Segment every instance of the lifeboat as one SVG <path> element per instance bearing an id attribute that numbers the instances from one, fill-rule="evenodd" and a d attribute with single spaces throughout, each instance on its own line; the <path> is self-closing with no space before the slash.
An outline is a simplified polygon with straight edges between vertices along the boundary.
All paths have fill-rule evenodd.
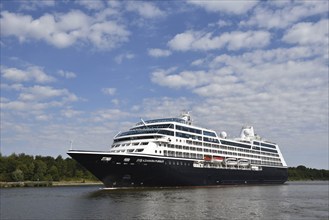
<path id="1" fill-rule="evenodd" d="M 246 167 L 244 166 L 249 166 L 250 162 L 248 159 L 241 159 L 238 161 L 238 165 L 241 166 Z"/>
<path id="2" fill-rule="evenodd" d="M 204 155 L 204 160 L 207 161 L 211 161 L 211 156 L 207 155 Z"/>
<path id="3" fill-rule="evenodd" d="M 213 162 L 223 162 L 224 158 L 223 158 L 219 156 L 213 156 Z"/>
<path id="4" fill-rule="evenodd" d="M 238 164 L 238 162 L 236 158 L 229 158 L 225 159 L 225 164 L 230 166 L 234 166 Z"/>

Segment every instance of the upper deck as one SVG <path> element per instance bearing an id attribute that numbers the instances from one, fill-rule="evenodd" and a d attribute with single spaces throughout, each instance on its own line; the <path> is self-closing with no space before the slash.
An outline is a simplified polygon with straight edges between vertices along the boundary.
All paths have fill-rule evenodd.
<path id="1" fill-rule="evenodd" d="M 263 164 L 279 166 L 287 166 L 277 144 L 271 143 L 264 140 L 254 133 L 253 127 L 249 126 L 244 126 L 241 131 L 240 138 L 227 138 L 226 132 L 221 132 L 219 136 L 214 130 L 207 129 L 192 125 L 190 115 L 184 117 L 180 118 L 163 118 L 143 121 L 139 122 L 127 131 L 122 132 L 115 136 L 112 147 L 114 152 L 130 152 L 153 154 L 165 156 L 169 156 L 198 159 L 202 159 L 205 157 L 213 157 L 220 156 L 224 158 L 234 158 L 247 159 L 253 164 Z"/>

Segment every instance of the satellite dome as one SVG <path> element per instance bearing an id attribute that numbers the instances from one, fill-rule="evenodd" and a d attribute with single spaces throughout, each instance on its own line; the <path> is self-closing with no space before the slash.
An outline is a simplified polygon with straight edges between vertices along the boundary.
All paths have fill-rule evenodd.
<path id="1" fill-rule="evenodd" d="M 251 132 L 249 129 L 245 129 L 244 132 L 245 137 L 246 136 L 250 136 Z"/>
<path id="2" fill-rule="evenodd" d="M 227 137 L 227 133 L 225 131 L 221 131 L 223 132 L 220 132 L 220 137 L 225 139 Z"/>

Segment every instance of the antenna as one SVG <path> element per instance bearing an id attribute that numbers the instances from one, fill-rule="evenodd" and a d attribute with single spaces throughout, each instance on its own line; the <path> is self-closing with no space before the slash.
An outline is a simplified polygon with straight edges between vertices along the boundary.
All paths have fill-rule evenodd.
<path id="1" fill-rule="evenodd" d="M 147 126 L 147 125 L 145 121 L 141 118 L 140 119 L 141 121 L 146 128 Z"/>
<path id="2" fill-rule="evenodd" d="M 70 150 L 73 150 L 73 140 L 70 140 Z"/>

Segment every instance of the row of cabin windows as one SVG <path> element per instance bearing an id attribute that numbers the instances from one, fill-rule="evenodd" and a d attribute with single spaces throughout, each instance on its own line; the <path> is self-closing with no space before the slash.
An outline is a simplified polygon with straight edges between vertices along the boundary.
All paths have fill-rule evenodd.
<path id="1" fill-rule="evenodd" d="M 164 150 L 164 156 L 177 157 L 186 158 L 199 159 L 203 159 L 203 154 L 190 153 L 182 152 L 174 151 L 170 151 Z"/>
<path id="2" fill-rule="evenodd" d="M 223 146 L 219 147 L 224 150 L 230 150 L 234 152 L 231 152 L 223 151 L 212 149 L 210 149 L 198 147 L 192 147 L 181 145 L 168 144 L 164 144 L 163 146 L 167 147 L 170 148 L 180 149 L 192 151 L 204 152 L 208 152 L 224 154 L 230 155 L 228 154 L 234 155 L 239 154 L 244 155 L 250 157 L 259 158 L 261 157 L 253 154 L 272 156 L 273 157 L 279 157 L 279 155 L 278 154 L 268 153 L 244 149 L 229 147 Z M 252 153 L 253 155 L 239 153 L 241 152 L 248 153 Z M 162 146 L 160 143 L 159 146 Z"/>
<path id="3" fill-rule="evenodd" d="M 253 156 L 246 154 L 238 153 L 232 152 L 234 153 L 223 151 L 218 151 L 214 150 L 212 151 L 205 151 L 206 153 L 210 153 L 230 156 L 247 157 L 252 157 L 257 159 L 261 159 L 266 161 L 279 162 L 280 162 L 280 159 L 278 158 L 271 158 L 259 156 Z M 203 154 L 191 153 L 176 151 L 170 151 L 164 150 L 164 156 L 181 157 L 186 158 L 199 159 L 203 159 Z"/>
<path id="4" fill-rule="evenodd" d="M 161 137 L 159 135 L 157 136 L 154 135 L 150 136 L 142 136 L 132 137 L 116 138 L 113 143 L 115 143 L 125 141 L 141 140 L 141 139 L 145 140 L 146 139 L 153 139 L 157 137 Z"/>
<path id="5" fill-rule="evenodd" d="M 187 166 L 191 166 L 191 164 L 187 162 L 177 161 L 166 161 L 165 164 L 170 165 L 174 165 Z"/>
<path id="6" fill-rule="evenodd" d="M 174 129 L 174 125 L 172 124 L 162 124 L 158 125 L 148 125 L 141 127 L 134 128 L 129 131 L 119 134 L 119 136 L 123 136 L 128 135 L 137 134 L 154 133 L 155 131 L 153 130 L 145 131 L 145 129 L 160 129 L 165 128 Z M 202 132 L 201 130 L 182 126 L 178 125 L 176 125 L 176 130 L 179 130 L 196 134 L 204 134 L 202 135 L 213 137 L 217 139 L 218 142 L 217 135 L 213 132 L 205 131 Z M 176 136 L 178 137 L 189 138 L 195 139 L 202 140 L 202 136 L 188 134 L 186 133 L 176 132 Z M 173 131 L 169 132 L 163 132 L 166 130 L 160 130 L 158 133 L 166 134 L 171 136 L 175 136 Z M 210 142 L 214 142 L 216 141 L 212 141 Z"/>
<path id="7" fill-rule="evenodd" d="M 266 155 L 275 157 L 279 157 L 278 152 L 276 150 L 272 150 L 263 148 L 261 149 L 262 151 L 254 149 L 252 150 L 245 149 L 239 148 L 230 147 L 224 146 L 219 147 L 222 149 L 225 149 L 234 151 L 238 150 L 239 151 L 251 153 L 256 154 Z M 267 151 L 268 152 L 263 152 L 265 151 L 263 150 Z M 272 153 L 267 153 L 270 152 Z"/>
<path id="8" fill-rule="evenodd" d="M 154 129 L 169 128 L 174 129 L 174 124 L 158 124 L 156 125 L 148 125 L 141 127 L 133 128 L 130 130 L 134 130 L 147 129 Z"/>
<path id="9" fill-rule="evenodd" d="M 177 125 L 176 124 L 176 129 L 179 130 L 189 132 L 191 133 L 202 134 L 202 131 L 201 130 L 188 127 Z"/>
<path id="10" fill-rule="evenodd" d="M 190 134 L 180 132 L 176 132 L 176 137 L 179 137 L 189 139 L 197 140 L 202 141 L 202 140 L 206 142 L 215 143 L 219 143 L 219 142 L 218 138 L 214 137 L 204 137 L 202 138 L 201 136 Z"/>
<path id="11" fill-rule="evenodd" d="M 276 146 L 271 144 L 259 142 L 257 141 L 252 142 L 255 144 L 253 145 L 261 145 L 262 146 L 271 148 L 276 149 Z"/>
<path id="12" fill-rule="evenodd" d="M 140 128 L 135 128 L 130 130 L 126 132 L 123 132 L 118 135 L 118 137 L 122 136 L 133 135 L 143 134 L 152 133 L 165 134 L 163 135 L 175 136 L 175 132 L 174 131 L 166 130 L 158 130 L 156 129 L 167 128 L 173 129 L 173 125 L 169 124 L 164 124 L 166 125 L 153 125 L 147 126 Z M 188 134 L 189 133 L 176 132 L 176 137 L 183 137 L 181 138 L 191 139 L 202 140 L 202 137 L 198 135 Z M 214 142 L 218 143 L 219 142 L 217 138 L 215 133 L 209 132 L 204 131 L 204 134 L 214 137 L 215 138 L 204 138 L 204 141 Z M 181 126 L 177 126 L 175 127 L 180 127 L 183 129 L 177 129 L 180 130 L 187 131 L 192 133 L 201 134 L 201 130 L 197 130 L 200 132 L 194 132 L 198 129 L 194 129 Z"/>
<path id="13" fill-rule="evenodd" d="M 147 125 L 149 123 L 163 122 L 166 121 L 177 121 L 172 119 L 171 120 L 167 119 L 161 120 L 162 119 L 158 119 L 156 120 L 152 120 L 146 121 L 147 124 L 141 123 L 141 122 L 136 125 L 144 125 L 143 127 L 139 127 L 132 129 L 132 130 L 152 128 L 156 129 L 159 128 L 169 128 L 174 129 L 174 124 L 165 124 Z M 199 129 L 189 127 L 178 125 L 176 125 L 176 129 L 179 130 L 197 134 L 202 134 L 206 136 L 216 137 L 216 134 L 213 132 L 207 131 L 203 131 Z"/>
<path id="14" fill-rule="evenodd" d="M 282 164 L 279 160 L 279 162 L 263 161 L 255 160 L 251 160 L 251 164 L 265 165 L 278 166 L 282 166 Z"/>
<path id="15" fill-rule="evenodd" d="M 204 131 L 203 130 L 203 135 L 207 136 L 216 137 L 216 134 L 214 132 Z"/>
<path id="16" fill-rule="evenodd" d="M 148 145 L 149 142 L 136 142 L 134 143 L 130 143 L 120 144 L 116 144 L 112 145 L 112 148 L 116 148 L 121 146 L 122 147 L 129 146 L 133 146 L 144 145 L 142 146 Z"/>
<path id="17" fill-rule="evenodd" d="M 261 148 L 261 151 L 265 151 L 275 153 L 277 153 L 277 150 L 268 149 L 264 148 Z"/>
<path id="18" fill-rule="evenodd" d="M 204 131 L 197 129 L 183 126 L 177 125 L 176 124 L 176 129 L 179 130 L 188 132 L 198 134 L 202 134 L 206 136 L 216 137 L 216 134 L 213 132 L 208 131 Z"/>
<path id="19" fill-rule="evenodd" d="M 216 138 L 211 138 L 205 137 L 204 136 L 203 141 L 208 142 L 215 143 L 219 143 L 219 140 Z"/>
<path id="20" fill-rule="evenodd" d="M 221 140 L 221 143 L 227 145 L 238 147 L 249 149 L 252 147 L 249 145 L 239 143 L 223 140 Z"/>
<path id="21" fill-rule="evenodd" d="M 274 162 L 266 161 L 262 161 L 261 164 L 263 165 L 278 166 L 282 166 L 282 163 Z"/>
<path id="22" fill-rule="evenodd" d="M 144 151 L 143 147 L 142 149 L 134 149 L 120 150 L 110 150 L 110 152 L 117 153 L 123 153 L 127 152 L 128 153 L 139 152 L 143 152 Z"/>
<path id="23" fill-rule="evenodd" d="M 186 133 L 176 132 L 176 137 L 179 137 L 189 139 L 200 140 L 201 142 L 202 138 L 203 137 L 196 135 L 188 134 Z"/>

